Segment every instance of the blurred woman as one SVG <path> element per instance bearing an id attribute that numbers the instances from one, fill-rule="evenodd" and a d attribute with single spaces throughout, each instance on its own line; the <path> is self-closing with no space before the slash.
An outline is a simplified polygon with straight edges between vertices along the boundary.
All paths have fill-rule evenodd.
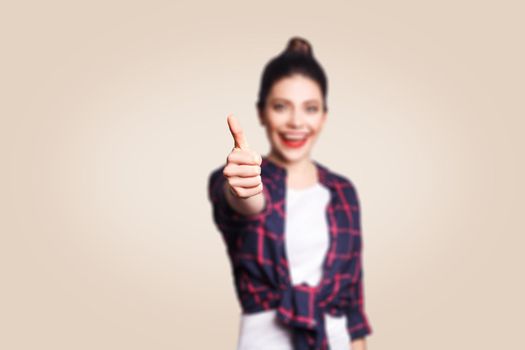
<path id="1" fill-rule="evenodd" d="M 359 201 L 355 187 L 348 178 L 331 170 L 311 158 L 311 152 L 327 119 L 327 80 L 324 71 L 313 55 L 312 47 L 305 38 L 294 37 L 289 40 L 284 51 L 269 62 L 263 71 L 258 100 L 256 104 L 260 124 L 264 127 L 271 147 L 269 154 L 263 157 L 249 146 L 247 139 L 236 118 L 231 115 L 226 119 L 235 144 L 226 160 L 226 164 L 214 170 L 209 177 L 208 190 L 213 209 L 213 217 L 226 245 L 231 264 L 238 299 L 242 309 L 237 350 L 322 350 L 366 350 L 366 336 L 373 333 L 364 308 L 361 229 Z"/>

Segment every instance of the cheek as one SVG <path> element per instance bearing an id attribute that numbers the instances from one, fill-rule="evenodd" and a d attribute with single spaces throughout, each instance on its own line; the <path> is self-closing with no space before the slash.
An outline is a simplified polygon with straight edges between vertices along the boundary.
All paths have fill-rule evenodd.
<path id="1" fill-rule="evenodd" d="M 270 139 L 277 139 L 279 136 L 277 130 L 278 130 L 274 125 L 268 124 L 266 126 L 266 130 L 267 134 Z"/>
<path id="2" fill-rule="evenodd" d="M 272 134 L 277 134 L 279 129 L 279 125 L 278 121 L 274 120 L 270 121 L 267 124 L 268 131 Z"/>
<path id="3" fill-rule="evenodd" d="M 318 132 L 322 129 L 323 122 L 321 120 L 317 120 L 310 125 L 312 130 L 317 133 Z"/>

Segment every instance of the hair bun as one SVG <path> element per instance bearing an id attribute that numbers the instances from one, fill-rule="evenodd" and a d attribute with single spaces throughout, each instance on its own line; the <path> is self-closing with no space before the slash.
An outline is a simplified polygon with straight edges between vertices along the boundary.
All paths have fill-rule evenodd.
<path id="1" fill-rule="evenodd" d="M 301 37 L 296 36 L 289 39 L 287 46 L 285 50 L 285 53 L 295 54 L 299 54 L 309 56 L 313 56 L 313 51 L 310 43 L 305 39 Z"/>

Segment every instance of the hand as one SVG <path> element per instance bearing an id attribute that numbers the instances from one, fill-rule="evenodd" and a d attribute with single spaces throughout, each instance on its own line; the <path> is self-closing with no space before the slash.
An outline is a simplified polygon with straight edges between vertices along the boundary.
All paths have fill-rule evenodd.
<path id="1" fill-rule="evenodd" d="M 367 350 L 367 347 L 366 338 L 364 337 L 353 340 L 351 340 L 350 349 L 353 350 Z"/>
<path id="2" fill-rule="evenodd" d="M 260 154 L 250 149 L 240 125 L 236 118 L 230 114 L 227 118 L 229 128 L 234 140 L 234 147 L 227 158 L 227 163 L 223 170 L 223 174 L 226 178 L 233 195 L 240 198 L 249 198 L 262 192 L 263 186 L 261 175 L 261 166 L 262 158 Z"/>

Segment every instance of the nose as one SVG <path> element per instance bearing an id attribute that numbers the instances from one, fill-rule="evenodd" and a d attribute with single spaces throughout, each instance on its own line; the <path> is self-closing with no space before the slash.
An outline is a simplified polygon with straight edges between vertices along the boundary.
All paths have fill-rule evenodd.
<path id="1" fill-rule="evenodd" d="M 288 124 L 289 126 L 294 128 L 298 128 L 302 127 L 304 123 L 304 119 L 302 113 L 295 111 L 293 111 L 290 115 L 288 120 Z"/>

